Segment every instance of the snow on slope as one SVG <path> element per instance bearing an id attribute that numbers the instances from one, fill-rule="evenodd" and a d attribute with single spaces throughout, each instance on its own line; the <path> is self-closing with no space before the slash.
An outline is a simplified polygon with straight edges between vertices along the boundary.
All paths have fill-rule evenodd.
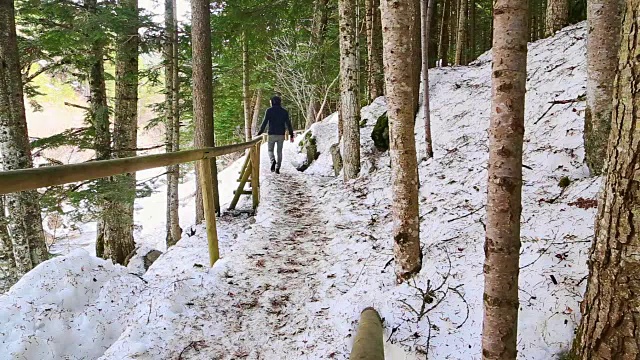
<path id="1" fill-rule="evenodd" d="M 348 358 L 359 313 L 364 307 L 375 306 L 384 319 L 387 359 L 421 359 L 428 350 L 428 359 L 479 359 L 482 321 L 484 214 L 490 93 L 490 53 L 470 66 L 431 70 L 432 121 L 436 158 L 420 163 L 422 236 L 425 266 L 414 282 L 397 286 L 393 272 L 390 209 L 391 204 L 389 156 L 374 149 L 370 136 L 375 119 L 385 111 L 383 97 L 361 111 L 368 120 L 361 130 L 363 177 L 345 184 L 339 178 L 333 179 L 328 149 L 336 140 L 337 120 L 335 115 L 312 127 L 321 156 L 305 173 L 298 173 L 287 163 L 281 178 L 263 172 L 263 205 L 255 219 L 227 216 L 219 221 L 220 246 L 223 259 L 212 268 L 207 268 L 206 242 L 202 227 L 158 259 L 141 279 L 80 251 L 42 264 L 0 300 L 0 359 L 233 359 Z M 578 24 L 553 37 L 530 45 L 525 144 L 522 243 L 520 294 L 519 359 L 536 360 L 551 359 L 570 344 L 579 314 L 578 303 L 584 290 L 588 250 L 593 230 L 594 209 L 583 209 L 570 204 L 579 198 L 594 199 L 601 179 L 588 177 L 583 161 L 582 134 L 583 102 L 552 105 L 549 101 L 574 99 L 585 92 L 585 24 Z M 287 277 L 276 262 L 295 257 L 297 250 L 284 248 L 281 260 L 266 257 L 263 271 L 257 261 L 281 235 L 298 234 L 306 243 L 298 244 L 305 252 L 298 277 Z M 319 204 L 311 212 L 317 225 L 304 231 L 306 224 L 282 223 L 282 206 L 299 198 L 289 187 L 303 185 Z M 162 194 L 141 209 L 155 226 L 159 244 L 164 238 Z M 419 309 L 422 303 L 417 288 L 433 290 L 433 309 L 419 319 L 409 308 Z M 415 123 L 419 149 L 424 149 L 422 120 Z M 222 175 L 234 182 L 241 159 Z M 562 193 L 557 181 L 565 175 L 575 181 Z M 291 157 L 295 148 L 287 143 L 285 155 Z M 308 257 L 310 248 L 318 254 Z"/>
<path id="2" fill-rule="evenodd" d="M 403 346 L 409 352 L 426 352 L 429 343 L 429 359 L 475 359 L 480 357 L 483 279 L 482 271 L 488 146 L 487 132 L 490 113 L 490 52 L 468 67 L 432 69 L 430 86 L 435 159 L 420 163 L 421 234 L 424 247 L 424 267 L 414 286 L 425 290 L 430 280 L 432 288 L 438 288 L 447 277 L 436 298 L 443 301 L 420 321 L 403 302 L 418 310 L 422 303 L 413 284 L 396 286 L 392 274 L 390 203 L 390 171 L 388 154 L 377 156 L 369 138 L 374 123 L 368 122 L 361 132 L 363 143 L 363 169 L 379 169 L 348 184 L 347 198 L 339 179 L 318 196 L 338 200 L 331 203 L 332 226 L 344 229 L 330 246 L 336 259 L 334 270 L 347 272 L 351 275 L 335 282 L 330 317 L 345 335 L 350 327 L 347 319 L 354 320 L 365 305 L 375 306 L 385 318 L 388 342 Z M 550 101 L 576 99 L 585 93 L 586 78 L 584 23 L 564 30 L 555 37 L 530 44 L 524 165 L 528 166 L 524 171 L 520 292 L 519 359 L 549 359 L 569 347 L 579 315 L 579 301 L 584 291 L 588 251 L 592 235 L 595 209 L 583 209 L 569 204 L 581 198 L 594 199 L 601 183 L 599 178 L 588 178 L 588 171 L 583 164 L 584 151 L 582 145 L 584 102 L 553 105 Z M 379 99 L 362 111 L 364 117 L 375 118 L 384 112 L 384 99 Z M 423 119 L 419 117 L 416 124 L 418 149 L 425 151 Z M 575 181 L 563 194 L 557 184 L 564 175 Z M 327 173 L 326 164 L 320 163 L 309 168 L 316 173 Z M 333 124 L 320 124 L 310 130 L 316 135 Z"/>

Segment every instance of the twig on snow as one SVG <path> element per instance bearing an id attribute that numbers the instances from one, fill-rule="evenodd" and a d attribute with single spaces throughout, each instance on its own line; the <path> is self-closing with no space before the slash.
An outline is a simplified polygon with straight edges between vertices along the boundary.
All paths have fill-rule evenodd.
<path id="1" fill-rule="evenodd" d="M 189 350 L 193 348 L 194 350 L 199 351 L 203 348 L 207 347 L 204 340 L 199 340 L 197 341 L 191 341 L 180 353 L 177 360 L 183 360 L 183 355 Z"/>
<path id="2" fill-rule="evenodd" d="M 393 262 L 394 258 L 392 257 L 385 265 L 383 268 L 383 271 Z"/>
<path id="3" fill-rule="evenodd" d="M 482 206 L 465 215 L 455 218 L 447 220 L 449 223 L 454 221 L 463 219 L 472 215 L 476 213 L 485 208 L 485 205 L 482 205 Z"/>
<path id="4" fill-rule="evenodd" d="M 147 319 L 147 323 L 148 325 L 150 321 L 150 317 L 152 309 L 153 300 L 152 298 L 149 304 L 149 310 Z"/>
<path id="5" fill-rule="evenodd" d="M 464 285 L 462 284 L 459 285 L 455 287 L 449 287 L 449 291 L 450 290 L 457 294 L 462 300 L 465 304 L 467 308 L 466 314 L 465 318 L 461 324 L 456 327 L 456 329 L 460 329 L 467 321 L 469 317 L 470 312 L 470 308 L 469 304 L 466 299 L 460 291 L 459 288 Z"/>

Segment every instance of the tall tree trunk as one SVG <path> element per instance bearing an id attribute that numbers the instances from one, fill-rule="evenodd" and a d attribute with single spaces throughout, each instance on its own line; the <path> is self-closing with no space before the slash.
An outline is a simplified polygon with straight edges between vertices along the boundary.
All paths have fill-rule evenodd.
<path id="1" fill-rule="evenodd" d="M 385 78 L 389 123 L 390 156 L 391 160 L 393 200 L 392 204 L 394 253 L 397 281 L 402 282 L 420 271 L 422 264 L 422 255 L 420 246 L 418 204 L 418 179 L 416 149 L 414 131 L 414 112 L 412 108 L 414 92 L 412 54 L 414 50 L 413 38 L 410 33 L 413 26 L 414 16 L 419 10 L 415 9 L 415 1 L 401 2 L 393 0 L 382 0 L 382 16 L 384 47 Z"/>
<path id="2" fill-rule="evenodd" d="M 250 98 L 249 79 L 249 55 L 247 34 L 243 30 L 242 39 L 242 87 L 243 105 L 243 109 L 245 128 L 245 141 L 250 141 L 252 137 L 252 123 Z"/>
<path id="3" fill-rule="evenodd" d="M 438 58 L 441 62 L 440 66 L 448 66 L 449 38 L 449 15 L 451 11 L 450 3 L 455 0 L 443 0 L 442 13 L 442 22 L 440 30 L 438 50 Z"/>
<path id="4" fill-rule="evenodd" d="M 640 71 L 637 61 L 640 55 L 640 0 L 628 0 L 622 18 L 622 34 L 616 80 L 613 86 L 612 130 L 608 142 L 608 161 L 605 167 L 606 179 L 603 190 L 600 195 L 594 242 L 591 249 L 589 264 L 589 274 L 586 293 L 581 308 L 583 316 L 577 334 L 575 345 L 576 359 L 602 360 L 606 359 L 633 360 L 640 358 L 640 318 L 637 313 L 640 306 L 640 261 L 637 250 L 640 246 L 640 233 L 636 230 L 640 220 L 640 193 L 637 188 L 640 181 L 640 129 L 638 125 L 640 114 L 640 93 L 636 90 Z M 609 16 L 615 17 L 614 6 Z"/>
<path id="5" fill-rule="evenodd" d="M 256 89 L 256 93 L 254 105 L 254 109 L 252 113 L 253 117 L 252 123 L 256 131 L 255 130 L 256 134 L 258 129 L 257 129 L 260 125 L 260 112 L 262 104 L 261 105 L 262 99 L 262 92 L 260 88 Z"/>
<path id="6" fill-rule="evenodd" d="M 339 0 L 340 51 L 341 100 L 341 111 L 343 126 L 343 149 L 344 177 L 345 181 L 358 177 L 360 170 L 360 109 L 357 76 L 359 69 L 357 59 L 358 48 L 357 47 L 355 15 L 355 8 L 356 4 L 355 0 Z"/>
<path id="7" fill-rule="evenodd" d="M 423 92 L 422 97 L 423 103 L 426 147 L 425 152 L 427 158 L 433 158 L 433 150 L 431 132 L 429 93 L 429 73 L 428 69 L 429 49 L 431 23 L 433 15 L 434 0 L 421 0 L 421 7 L 422 29 L 422 78 Z"/>
<path id="8" fill-rule="evenodd" d="M 569 7 L 568 0 L 548 0 L 547 3 L 546 15 L 545 36 L 552 36 L 559 30 L 568 25 L 568 11 Z"/>
<path id="9" fill-rule="evenodd" d="M 369 100 L 373 101 L 377 98 L 384 95 L 384 80 L 382 54 L 382 32 L 380 8 L 380 0 L 365 0 L 366 7 L 367 47 L 367 52 L 368 56 L 367 63 L 368 85 Z"/>
<path id="10" fill-rule="evenodd" d="M 606 144 L 611 127 L 611 121 L 613 90 L 613 82 L 618 62 L 617 58 L 620 42 L 621 11 L 624 6 L 623 0 L 588 0 L 587 5 L 587 10 L 589 30 L 587 37 L 587 103 L 584 132 L 585 160 L 593 176 L 601 174 L 606 156 Z"/>
<path id="11" fill-rule="evenodd" d="M 13 251 L 12 243 L 8 231 L 8 223 L 5 211 L 4 196 L 0 195 L 0 295 L 8 290 L 18 279 L 17 269 Z"/>
<path id="12" fill-rule="evenodd" d="M 460 5 L 458 13 L 458 19 L 456 49 L 455 61 L 455 65 L 465 65 L 464 56 L 465 46 L 467 26 L 466 27 L 467 19 L 467 0 L 460 0 Z"/>
<path id="13" fill-rule="evenodd" d="M 457 42 L 458 22 L 458 12 L 460 0 L 450 0 L 451 7 L 450 24 L 450 33 L 448 47 L 448 51 L 454 50 L 453 61 L 454 66 L 455 64 L 455 50 Z"/>
<path id="14" fill-rule="evenodd" d="M 165 104 L 166 120 L 165 118 L 166 128 L 167 152 L 175 152 L 179 151 L 179 136 L 180 132 L 179 115 L 179 75 L 178 52 L 178 36 L 177 21 L 176 0 L 165 0 L 165 27 L 167 31 L 167 36 L 165 48 L 165 67 L 166 100 Z M 167 193 L 166 242 L 167 248 L 176 244 L 181 237 L 182 230 L 179 223 L 179 184 L 180 168 L 178 164 L 167 167 Z"/>
<path id="15" fill-rule="evenodd" d="M 538 30 L 537 39 L 541 39 L 545 37 L 546 17 L 546 11 L 547 1 L 545 0 L 539 0 L 538 7 L 539 20 L 538 21 Z"/>
<path id="16" fill-rule="evenodd" d="M 28 168 L 32 167 L 31 151 L 26 120 L 22 79 L 20 69 L 15 22 L 15 15 L 14 4 L 12 0 L 0 0 L 0 58 L 0 152 L 4 170 L 12 170 Z M 8 227 L 11 237 L 14 258 L 17 266 L 17 276 L 22 275 L 47 258 L 48 254 L 44 238 L 41 215 L 37 192 L 32 191 L 9 194 L 5 198 L 8 211 Z"/>
<path id="17" fill-rule="evenodd" d="M 109 112 L 107 100 L 104 66 L 104 40 L 97 38 L 91 45 L 88 56 L 91 64 L 88 77 L 89 87 L 89 100 L 90 106 L 89 115 L 92 126 L 94 130 L 94 148 L 96 160 L 106 160 L 111 158 L 111 138 Z M 102 216 L 100 214 L 97 220 L 96 255 L 104 258 L 106 225 Z M 97 16 L 97 0 L 86 0 L 85 5 L 91 16 Z M 96 206 L 99 214 L 107 210 L 108 197 L 103 197 Z M 109 180 L 104 178 L 97 180 L 98 187 L 105 190 L 110 187 Z M 92 31 L 100 31 L 96 21 L 91 21 L 93 26 Z"/>
<path id="18" fill-rule="evenodd" d="M 432 15 L 429 16 L 429 35 L 428 39 L 429 43 L 429 50 L 428 67 L 432 68 L 436 66 L 437 58 L 438 47 L 439 33 L 439 21 L 440 17 L 439 14 L 442 10 L 440 9 L 440 5 L 438 1 L 434 1 L 432 7 Z"/>
<path id="19" fill-rule="evenodd" d="M 471 62 L 471 61 L 475 60 L 476 56 L 476 33 L 475 35 L 476 27 L 476 4 L 475 0 L 469 0 L 469 15 L 470 19 L 469 24 L 469 47 L 467 63 Z"/>
<path id="20" fill-rule="evenodd" d="M 412 48 L 413 70 L 413 88 L 414 124 L 419 109 L 422 63 L 422 45 L 421 22 L 420 4 L 422 0 L 413 0 L 411 7 L 414 11 L 413 18 L 412 16 L 413 22 L 411 28 L 411 34 L 413 48 Z"/>
<path id="21" fill-rule="evenodd" d="M 192 62 L 193 92 L 193 113 L 195 124 L 195 137 L 194 144 L 196 148 L 211 147 L 215 146 L 214 131 L 213 106 L 212 64 L 211 39 L 211 31 L 209 1 L 203 0 L 191 0 L 192 20 L 192 49 L 193 53 Z M 196 223 L 202 223 L 204 219 L 204 210 L 200 183 L 198 179 L 196 191 Z M 216 159 L 212 158 L 211 164 L 213 175 L 215 211 L 220 212 L 220 206 L 217 185 L 218 185 Z M 196 177 L 200 178 L 200 173 L 196 169 Z"/>
<path id="22" fill-rule="evenodd" d="M 316 81 L 320 78 L 325 69 L 324 43 L 328 19 L 328 0 L 315 0 L 314 5 L 314 14 L 312 22 L 311 36 L 310 43 L 315 52 L 313 57 L 314 61 L 312 65 L 312 75 L 314 79 L 313 87 L 307 108 L 305 129 L 308 129 L 316 120 L 320 106 L 319 97 L 322 85 Z"/>
<path id="23" fill-rule="evenodd" d="M 483 359 L 516 359 L 516 346 L 519 302 L 518 295 L 519 259 L 522 174 L 522 154 L 524 130 L 524 109 L 526 74 L 528 27 L 528 7 L 527 0 L 495 0 L 494 5 L 494 31 L 492 77 L 492 111 L 489 135 L 489 151 L 487 217 L 484 272 L 485 278 L 482 350 Z"/>
<path id="24" fill-rule="evenodd" d="M 137 0 L 120 0 L 118 4 L 119 15 L 128 21 L 123 22 L 122 32 L 118 34 L 115 63 L 115 102 L 112 158 L 123 158 L 135 156 L 137 145 L 138 57 L 138 7 Z M 104 257 L 120 264 L 125 264 L 125 259 L 135 248 L 133 234 L 134 220 L 134 203 L 136 195 L 136 180 L 135 173 L 112 176 L 108 198 L 103 214 L 104 234 Z"/>

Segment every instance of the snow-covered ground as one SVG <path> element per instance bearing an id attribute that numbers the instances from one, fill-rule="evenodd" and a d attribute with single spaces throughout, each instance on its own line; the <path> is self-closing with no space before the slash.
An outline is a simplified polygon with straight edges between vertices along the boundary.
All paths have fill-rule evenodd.
<path id="1" fill-rule="evenodd" d="M 359 314 L 364 307 L 374 306 L 384 319 L 387 359 L 433 359 L 479 359 L 482 321 L 484 210 L 486 191 L 487 134 L 490 100 L 490 53 L 469 66 L 431 70 L 431 103 L 435 158 L 420 163 L 421 229 L 424 257 L 424 268 L 414 281 L 397 286 L 392 263 L 390 170 L 388 154 L 375 150 L 370 135 L 376 118 L 385 112 L 383 97 L 361 111 L 367 123 L 361 130 L 363 176 L 346 184 L 332 176 L 330 146 L 337 142 L 337 120 L 335 115 L 311 127 L 321 155 L 303 174 L 286 162 L 281 176 L 275 176 L 263 168 L 261 208 L 255 218 L 224 216 L 218 221 L 222 259 L 212 268 L 207 267 L 206 239 L 202 227 L 161 256 L 143 276 L 133 275 L 132 270 L 110 264 L 81 249 L 39 265 L 0 299 L 0 359 L 347 359 Z M 535 360 L 550 359 L 569 347 L 578 318 L 595 210 L 581 208 L 582 199 L 595 199 L 601 179 L 589 177 L 583 162 L 582 134 L 584 103 L 579 101 L 553 105 L 550 101 L 576 99 L 586 91 L 584 23 L 561 31 L 556 37 L 530 44 L 525 143 L 520 294 L 519 359 Z M 159 193 L 137 203 L 139 220 L 151 245 L 164 243 L 164 194 Z M 185 230 L 193 218 L 193 182 L 186 182 L 181 193 L 187 195 L 181 213 Z M 434 299 L 426 308 L 430 310 L 420 318 L 412 311 L 422 306 L 420 291 L 432 290 Z M 221 173 L 222 184 L 234 184 L 242 159 Z M 415 122 L 419 150 L 424 151 L 423 118 Z M 557 182 L 566 175 L 574 182 L 563 192 Z M 295 159 L 298 148 L 287 143 L 285 157 Z M 230 200 L 231 186 L 222 193 L 223 203 Z"/>

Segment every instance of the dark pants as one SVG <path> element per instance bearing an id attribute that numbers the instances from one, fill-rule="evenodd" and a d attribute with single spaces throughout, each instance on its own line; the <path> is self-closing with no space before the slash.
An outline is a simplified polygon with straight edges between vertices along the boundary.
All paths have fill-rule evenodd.
<path id="1" fill-rule="evenodd" d="M 274 151 L 275 146 L 277 145 L 277 168 L 280 169 L 282 163 L 283 151 L 284 135 L 268 135 L 268 149 L 269 157 L 272 164 L 276 160 L 275 156 Z"/>

